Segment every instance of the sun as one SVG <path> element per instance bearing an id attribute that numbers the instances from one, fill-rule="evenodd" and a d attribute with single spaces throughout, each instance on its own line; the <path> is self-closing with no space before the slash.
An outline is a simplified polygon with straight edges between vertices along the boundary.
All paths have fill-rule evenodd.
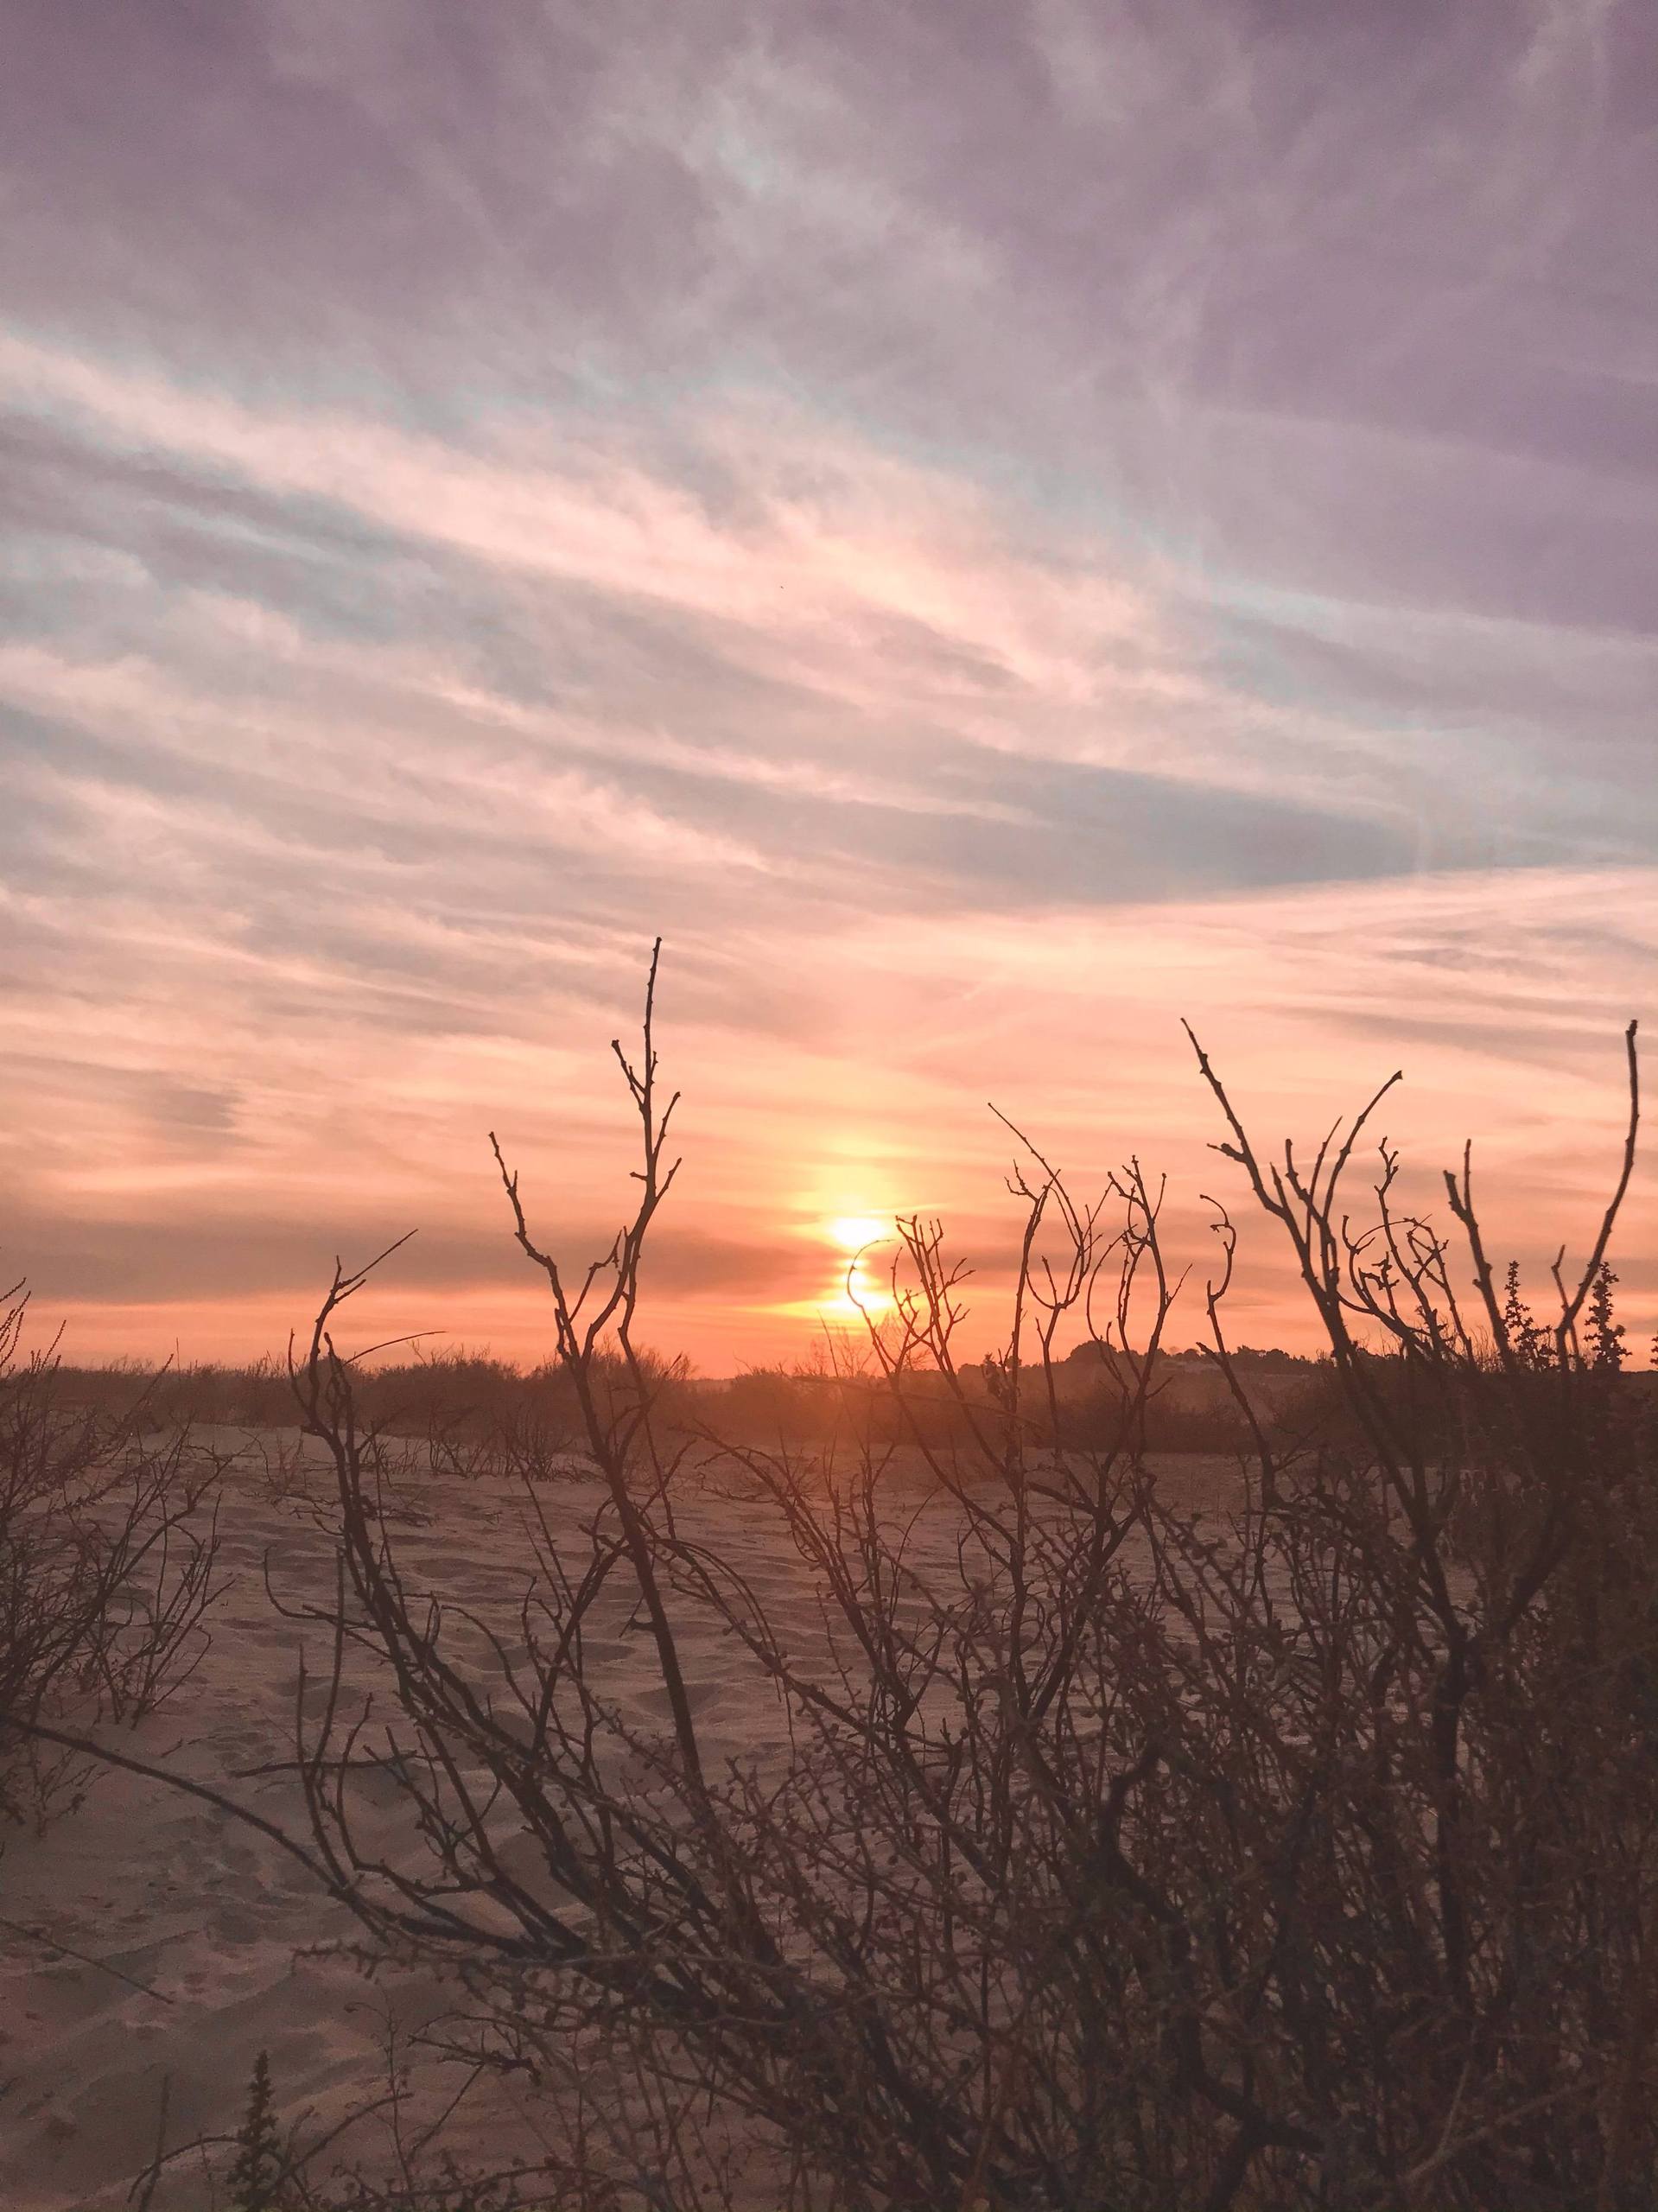
<path id="1" fill-rule="evenodd" d="M 862 1211 L 813 1218 L 803 1210 L 801 1234 L 831 1248 L 834 1254 L 823 1295 L 787 1302 L 771 1310 L 839 1328 L 861 1329 L 873 1319 L 891 1313 L 894 1301 L 890 1287 L 883 1282 L 899 1239 L 894 1217 Z"/>
<path id="2" fill-rule="evenodd" d="M 843 1251 L 853 1253 L 892 1236 L 892 1224 L 880 1217 L 864 1214 L 848 1214 L 833 1218 L 824 1224 L 828 1238 Z"/>

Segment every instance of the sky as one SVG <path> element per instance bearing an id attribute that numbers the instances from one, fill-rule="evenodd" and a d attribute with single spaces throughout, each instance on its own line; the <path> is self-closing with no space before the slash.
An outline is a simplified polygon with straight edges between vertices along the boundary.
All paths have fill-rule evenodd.
<path id="1" fill-rule="evenodd" d="M 1174 9 L 1065 0 L 686 0 L 461 9 L 448 0 L 13 0 L 0 85 L 0 1256 L 75 1357 L 243 1357 L 282 1347 L 328 1276 L 413 1228 L 362 1324 L 535 1360 L 551 1344 L 545 1299 L 514 1246 L 486 1136 L 499 1131 L 542 1241 L 571 1261 L 606 1246 L 630 1200 L 627 1103 L 608 1047 L 635 1033 L 651 940 L 663 938 L 657 1033 L 684 1160 L 648 1260 L 642 1334 L 710 1373 L 804 1355 L 840 1315 L 841 1221 L 937 1213 L 975 1275 L 968 1338 L 998 1335 L 1013 1236 L 1007 1114 L 1086 1190 L 1132 1153 L 1167 1178 L 1170 1249 L 1204 1274 L 1212 1192 L 1243 1227 L 1234 1336 L 1308 1344 L 1268 1224 L 1253 1222 L 1179 1022 L 1191 1021 L 1263 1145 L 1312 1139 L 1401 1067 L 1384 1122 L 1425 1196 L 1470 1135 L 1490 1244 L 1543 1285 L 1556 1248 L 1583 1254 L 1617 1170 L 1626 1021 L 1657 1016 L 1658 21 L 1643 0 L 1196 0 Z M 1632 1340 L 1658 1326 L 1658 1196 L 1645 1161 L 1614 1254 Z"/>

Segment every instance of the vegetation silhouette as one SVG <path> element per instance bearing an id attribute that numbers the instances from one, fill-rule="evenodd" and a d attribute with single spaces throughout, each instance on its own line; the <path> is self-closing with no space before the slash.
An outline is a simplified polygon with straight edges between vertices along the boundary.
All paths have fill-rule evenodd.
<path id="1" fill-rule="evenodd" d="M 759 2185 L 787 2208 L 1510 2208 L 1632 2212 L 1658 2197 L 1658 1510 L 1652 1394 L 1623 1368 L 1608 1254 L 1640 1127 L 1635 1024 L 1626 1036 L 1629 1119 L 1616 1185 L 1580 1270 L 1555 1262 L 1553 1316 L 1534 1321 L 1514 1273 L 1499 1295 L 1465 1154 L 1444 1179 L 1446 1230 L 1402 1205 L 1397 1154 L 1380 1138 L 1365 1220 L 1355 1225 L 1348 1190 L 1391 1081 L 1307 1159 L 1260 1152 L 1200 1043 L 1191 1044 L 1223 1127 L 1217 1149 L 1288 1246 L 1328 1356 L 1277 1400 L 1228 1341 L 1236 1229 L 1217 1199 L 1205 1351 L 1241 1459 L 1233 1509 L 1217 1522 L 1164 1499 L 1153 1440 L 1178 1283 L 1161 1240 L 1162 1188 L 1134 1158 L 1085 1198 L 1022 1135 L 1012 1182 L 1026 1224 L 1004 1344 L 988 1363 L 958 1357 L 963 1274 L 937 1222 L 906 1218 L 865 1373 L 816 1377 L 841 1408 L 880 1405 L 881 1419 L 770 1436 L 770 1402 L 733 1438 L 638 1338 L 642 1261 L 677 1171 L 656 1045 L 653 954 L 638 1057 L 614 1050 L 640 1137 L 632 1211 L 604 1255 L 573 1269 L 537 1236 L 531 1199 L 495 1147 L 513 1235 L 546 1287 L 556 1351 L 541 1471 L 522 1464 L 537 1546 L 509 1631 L 429 1586 L 407 1561 L 388 1512 L 400 1460 L 335 1326 L 372 1270 L 339 1268 L 289 1373 L 303 1428 L 325 1457 L 338 1598 L 298 1607 L 331 1656 L 295 1724 L 309 1837 L 286 1840 L 380 1949 L 444 1966 L 464 1990 L 467 2063 L 516 2069 L 578 2116 L 540 2170 L 549 2202 L 585 2209 L 727 2204 Z M 721 1478 L 801 1567 L 813 1600 L 778 1618 L 688 1510 L 717 1458 Z M 713 1635 L 778 1715 L 775 1759 L 714 1757 L 687 1649 Z M 662 1695 L 662 1726 L 644 1730 L 607 1694 L 600 1650 L 625 1634 L 647 1640 Z M 572 1456 L 603 1490 L 596 1511 L 561 1516 L 547 1481 Z M 946 1571 L 918 1561 L 917 1516 L 944 1510 L 957 1530 Z M 365 1769 L 383 1813 L 372 1834 L 361 1816 Z M 1079 1325 L 1092 1351 L 1075 1363 L 1055 1350 Z"/>

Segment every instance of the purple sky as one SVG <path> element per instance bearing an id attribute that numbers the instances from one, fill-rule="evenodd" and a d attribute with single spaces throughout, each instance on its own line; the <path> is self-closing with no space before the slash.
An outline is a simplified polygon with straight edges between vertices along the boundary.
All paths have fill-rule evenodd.
<path id="1" fill-rule="evenodd" d="M 688 1096 L 686 1189 L 661 1247 L 658 1329 L 714 1367 L 801 1338 L 825 1278 L 827 1217 L 942 1206 L 990 1259 L 1006 1244 L 991 1092 L 1089 1175 L 1133 1146 L 1172 1171 L 1194 1236 L 1210 1123 L 1175 1017 L 1199 1021 L 1268 1136 L 1318 1130 L 1401 1060 L 1413 1084 L 1394 1125 L 1435 1166 L 1471 1128 L 1487 1139 L 1498 1246 L 1531 1259 L 1585 1234 L 1615 1147 L 1621 1025 L 1651 1006 L 1658 928 L 1658 15 L 1644 4 L 1234 4 L 454 5 L 451 0 L 13 0 L 0 75 L 0 713 L 9 1104 L 0 1166 L 3 1255 L 86 1351 L 251 1351 L 282 1340 L 329 1258 L 424 1224 L 388 1312 L 530 1353 L 538 1325 L 491 1189 L 483 1131 L 499 1126 L 561 1235 L 595 1231 L 618 1201 L 607 1040 L 632 1020 L 649 937 L 665 934 L 664 1040 Z M 1658 1318 L 1648 1170 L 1619 1262 L 1640 1330 Z M 1264 1270 L 1246 1335 L 1288 1332 Z"/>

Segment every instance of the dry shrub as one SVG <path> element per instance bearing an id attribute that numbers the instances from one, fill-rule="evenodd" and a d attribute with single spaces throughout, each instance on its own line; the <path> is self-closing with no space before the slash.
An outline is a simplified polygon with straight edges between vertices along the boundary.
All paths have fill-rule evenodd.
<path id="1" fill-rule="evenodd" d="M 51 1712 L 133 1724 L 157 1708 L 193 1673 L 207 1645 L 203 1618 L 217 1592 L 215 1491 L 223 1463 L 196 1449 L 187 1430 L 156 1438 L 142 1395 L 117 1414 L 103 1415 L 66 1394 L 54 1350 L 23 1350 L 27 1300 L 20 1287 L 0 1300 L 0 1719 L 25 1725 Z M 81 1768 L 17 1726 L 0 1738 L 0 1821 L 41 1821 L 74 1787 Z"/>
<path id="2" fill-rule="evenodd" d="M 511 2160 L 492 2173 L 461 2173 L 439 2139 L 478 2069 L 474 2069 L 436 2120 L 416 2115 L 411 2064 L 402 2038 L 388 2025 L 384 2048 L 384 2086 L 340 2116 L 320 2122 L 309 2111 L 295 2120 L 279 2116 L 278 2092 L 266 2050 L 257 2054 L 240 2122 L 232 2132 L 200 2134 L 168 2150 L 167 2097 L 162 2097 L 156 2151 L 128 2193 L 137 2212 L 153 2212 L 181 2169 L 198 2212 L 552 2212 L 540 2183 L 539 2164 Z M 390 2155 L 365 2162 L 359 2139 L 368 2133 L 385 2138 Z"/>
<path id="3" fill-rule="evenodd" d="M 410 1368 L 377 1373 L 361 1408 L 383 1435 L 422 1437 L 433 1472 L 464 1479 L 502 1473 L 534 1483 L 554 1480 L 585 1468 L 586 1428 L 581 1401 L 564 1365 L 556 1362 L 524 1373 L 499 1363 L 438 1357 Z M 642 1349 L 636 1365 L 656 1404 L 660 1426 L 688 1434 L 699 1418 L 684 1360 L 669 1361 Z M 605 1419 L 623 1399 L 631 1402 L 638 1384 L 620 1357 L 600 1351 L 592 1362 L 588 1382 L 589 1399 Z"/>
<path id="4" fill-rule="evenodd" d="M 380 1936 L 453 1961 L 471 1990 L 483 2049 L 551 2079 L 579 2053 L 609 2120 L 609 2153 L 562 2169 L 570 2202 L 721 2202 L 737 2172 L 798 2207 L 1646 2207 L 1658 2187 L 1652 2039 L 1658 2023 L 1658 1750 L 1654 1597 L 1658 1548 L 1649 1428 L 1623 1378 L 1584 1352 L 1578 1326 L 1617 1206 L 1536 1359 L 1520 1357 L 1495 1296 L 1465 1165 L 1445 1191 L 1458 1244 L 1399 1211 L 1385 1144 L 1367 1232 L 1349 1231 L 1344 1181 L 1373 1105 L 1305 1167 L 1261 1160 L 1202 1053 L 1235 1166 L 1290 1246 L 1325 1334 L 1339 1419 L 1290 1447 L 1268 1433 L 1225 1342 L 1233 1230 L 1207 1298 L 1211 1355 L 1253 1452 L 1236 1516 L 1218 1529 L 1164 1506 L 1147 1454 L 1148 1404 L 1175 1292 L 1157 1230 L 1160 1195 L 1133 1161 L 1088 1205 L 1033 1152 L 1015 1181 L 1029 1224 L 1007 1347 L 975 1377 L 956 1360 L 960 1278 L 935 1224 L 907 1222 L 896 1321 L 871 1340 L 893 1425 L 960 1514 L 954 1569 L 920 1570 L 877 1442 L 854 1445 L 834 1471 L 785 1446 L 735 1447 L 756 1510 L 811 1571 L 817 1618 L 778 1620 L 677 1509 L 685 1468 L 633 1346 L 640 1254 L 672 1179 L 648 1007 L 643 1064 L 622 1063 L 644 1138 L 636 1217 L 578 1287 L 534 1241 L 515 1179 L 502 1168 L 521 1246 L 548 1281 L 557 1346 L 607 1502 L 582 1529 L 543 1522 L 537 1569 L 508 1644 L 411 1586 L 369 1501 L 375 1473 L 330 1319 L 363 1278 L 337 1277 L 299 1378 L 307 1424 L 333 1459 L 347 1599 L 334 1631 L 378 1657 L 396 1690 L 382 1770 L 405 1794 L 411 1855 L 395 1866 L 358 1846 L 344 1764 L 373 1740 L 337 1700 L 306 1758 L 314 1849 L 334 1888 Z M 716 1769 L 705 1752 L 685 1652 L 699 1624 L 746 1655 L 756 1695 L 781 1707 L 787 1751 Z M 1114 1416 L 1084 1449 L 1067 1447 L 1054 1343 L 1068 1319 L 1099 1310 Z M 586 1644 L 626 1616 L 651 1639 L 668 1721 L 647 1734 L 615 1709 Z"/>
<path id="5" fill-rule="evenodd" d="M 906 1374 L 902 1394 L 895 1394 L 885 1372 L 842 1360 L 838 1364 L 755 1366 L 718 1386 L 700 1408 L 702 1426 L 723 1442 L 879 1446 L 912 1443 L 919 1434 L 932 1449 L 968 1447 L 973 1440 L 973 1422 L 995 1403 L 999 1370 L 995 1360 L 967 1365 L 952 1376 L 923 1368 Z M 1195 1369 L 1190 1355 L 1179 1361 L 1156 1357 L 1142 1400 L 1143 1447 L 1149 1452 L 1235 1455 L 1251 1445 L 1249 1427 L 1213 1365 Z M 1120 1437 L 1125 1392 L 1138 1388 L 1099 1344 L 1089 1343 L 1055 1366 L 1053 1403 L 1026 1406 L 1023 1420 L 1027 1440 L 1034 1446 L 1076 1451 L 1109 1449 Z M 1255 1410 L 1267 1427 L 1292 1432 L 1314 1418 L 1321 1370 L 1314 1361 L 1299 1361 L 1274 1388 L 1263 1389 L 1246 1361 L 1238 1367 Z"/>
<path id="6" fill-rule="evenodd" d="M 358 1363 L 353 1383 L 361 1420 L 384 1437 L 419 1447 L 405 1455 L 414 1463 L 423 1456 L 434 1472 L 462 1480 L 503 1471 L 546 1481 L 565 1472 L 569 1454 L 581 1448 L 581 1415 L 569 1376 L 557 1361 L 524 1371 L 488 1355 L 458 1347 L 418 1348 L 411 1357 Z M 241 1367 L 196 1363 L 152 1373 L 133 1361 L 98 1368 L 60 1367 L 55 1390 L 60 1402 L 109 1421 L 127 1419 L 136 1403 L 144 1433 L 171 1433 L 194 1427 L 230 1427 L 266 1434 L 292 1426 L 295 1415 L 292 1381 L 287 1363 L 262 1359 Z M 660 1360 L 643 1352 L 663 1418 L 689 1428 L 701 1421 L 703 1409 L 683 1361 Z M 632 1388 L 621 1363 L 600 1352 L 594 1364 L 594 1389 Z"/>
<path id="7" fill-rule="evenodd" d="M 259 1428 L 291 1422 L 292 1398 L 285 1363 L 268 1357 L 239 1367 L 209 1362 L 170 1364 L 159 1371 L 136 1360 L 118 1360 L 96 1368 L 64 1362 L 57 1363 L 55 1388 L 59 1402 L 96 1414 L 110 1423 L 135 1423 L 140 1433 L 168 1433 L 187 1428 L 213 1426 Z"/>
<path id="8" fill-rule="evenodd" d="M 1177 1288 L 1158 1230 L 1161 1193 L 1134 1160 L 1086 1203 L 1028 1146 L 1014 1181 L 1027 1226 L 1006 1346 L 988 1363 L 958 1360 L 962 1278 L 936 1224 L 905 1222 L 896 1319 L 871 1341 L 892 1427 L 956 1518 L 955 1547 L 926 1564 L 889 1446 L 854 1437 L 834 1457 L 749 1441 L 730 1452 L 753 1515 L 805 1568 L 812 1600 L 774 1618 L 692 1510 L 694 1463 L 635 1344 L 641 1256 L 673 1177 L 648 995 L 642 1060 L 619 1059 L 642 1135 L 636 1210 L 603 1262 L 575 1278 L 536 1242 L 516 1178 L 501 1167 L 519 1244 L 547 1283 L 556 1350 L 602 1504 L 540 1517 L 534 1569 L 510 1624 L 472 1617 L 412 1580 L 376 1500 L 384 1470 L 332 1321 L 365 1276 L 338 1273 L 295 1377 L 304 1422 L 333 1466 L 341 1600 L 316 1616 L 336 1659 L 321 1719 L 302 1748 L 314 1866 L 379 1942 L 452 1967 L 467 1993 L 467 2049 L 544 2085 L 549 2201 L 587 2207 L 1036 2208 L 1633 2212 L 1658 2200 L 1658 1504 L 1648 1402 L 1579 1336 L 1635 1154 L 1636 1058 L 1623 1172 L 1581 1277 L 1561 1278 L 1555 1319 L 1521 1344 L 1496 1297 L 1465 1161 L 1446 1182 L 1449 1234 L 1402 1211 L 1384 1143 L 1366 1230 L 1350 1230 L 1346 1185 L 1376 1100 L 1306 1163 L 1258 1153 L 1203 1053 L 1231 1168 L 1291 1250 L 1329 1350 L 1317 1421 L 1271 1430 L 1226 1339 L 1234 1230 L 1220 1207 L 1208 1348 L 1249 1446 L 1234 1514 L 1215 1524 L 1166 1503 L 1147 1448 L 1151 1403 Z M 775 1754 L 716 1762 L 701 1726 L 693 1654 L 740 1655 L 757 1703 L 777 1715 Z M 1095 1314 L 1109 1417 L 1080 1444 L 1063 1420 L 1060 1337 Z M 647 1730 L 607 1695 L 600 1646 L 647 1639 L 665 1719 Z M 365 1760 L 406 1813 L 401 1848 L 368 1843 L 354 1819 Z"/>

